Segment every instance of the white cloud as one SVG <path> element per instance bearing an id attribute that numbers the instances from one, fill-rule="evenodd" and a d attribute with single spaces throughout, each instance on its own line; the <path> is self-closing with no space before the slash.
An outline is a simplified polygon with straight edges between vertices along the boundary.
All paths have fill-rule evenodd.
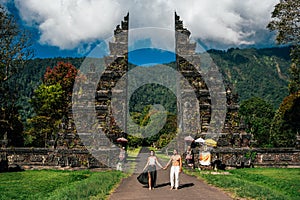
<path id="1" fill-rule="evenodd" d="M 216 1 L 200 0 L 188 0 L 183 2 L 178 0 L 178 13 L 184 21 L 185 26 L 189 28 L 194 38 L 200 38 L 204 41 L 214 41 L 218 43 L 230 45 L 235 45 L 250 44 L 258 42 L 250 39 L 257 31 L 266 30 L 266 26 L 270 19 L 271 13 L 278 0 L 220 0 Z"/>
<path id="2" fill-rule="evenodd" d="M 29 24 L 37 26 L 41 33 L 40 42 L 43 44 L 47 44 L 60 47 L 62 49 L 71 49 L 80 46 L 80 43 L 87 43 L 107 38 L 112 35 L 114 29 L 128 12 L 130 13 L 130 28 L 154 27 L 174 29 L 174 10 L 180 15 L 185 27 L 191 31 L 194 38 L 199 38 L 203 41 L 211 41 L 207 46 L 235 46 L 262 42 L 265 38 L 261 37 L 261 31 L 269 32 L 265 28 L 270 19 L 271 13 L 275 6 L 280 0 L 219 0 L 217 1 L 205 0 L 130 0 L 44 0 L 15 0 L 16 4 L 20 12 L 23 19 Z M 260 36 L 256 36 L 258 32 Z"/>
<path id="3" fill-rule="evenodd" d="M 116 24 L 120 21 L 121 15 L 120 10 L 121 12 L 120 6 L 117 2 L 109 0 L 88 0 L 90 1 L 82 0 L 45 0 L 41 1 L 37 0 L 17 0 L 16 5 L 20 11 L 21 17 L 29 24 L 34 25 L 36 24 L 41 33 L 40 42 L 43 44 L 47 44 L 57 46 L 63 49 L 71 49 L 77 46 L 82 42 L 88 42 L 107 37 L 111 34 Z"/>

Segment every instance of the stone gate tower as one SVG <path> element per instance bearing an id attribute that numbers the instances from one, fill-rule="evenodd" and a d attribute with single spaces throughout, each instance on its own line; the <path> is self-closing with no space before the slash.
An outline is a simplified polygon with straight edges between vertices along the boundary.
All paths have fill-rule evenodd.
<path id="1" fill-rule="evenodd" d="M 179 90 L 183 90 L 186 96 L 180 96 L 180 101 L 185 102 L 187 97 L 192 93 L 196 94 L 199 104 L 195 107 L 199 108 L 200 117 L 199 120 L 200 127 L 194 126 L 181 126 L 182 132 L 195 134 L 193 136 L 207 138 L 210 133 L 219 133 L 218 144 L 222 146 L 230 146 L 234 145 L 239 146 L 241 137 L 239 126 L 239 120 L 237 115 L 238 107 L 237 103 L 233 101 L 230 93 L 226 93 L 230 88 L 224 86 L 223 78 L 215 78 L 220 74 L 216 65 L 212 61 L 209 73 L 202 73 L 203 68 L 200 54 L 195 51 L 196 47 L 196 43 L 191 42 L 190 37 L 191 34 L 189 30 L 183 27 L 183 23 L 179 16 L 175 13 L 175 42 L 176 62 L 177 70 L 189 83 L 191 90 L 184 87 L 179 84 Z M 127 109 L 127 87 L 125 84 L 123 89 L 118 91 L 114 90 L 116 84 L 128 71 L 128 49 L 129 13 L 120 24 L 115 27 L 113 41 L 109 42 L 110 55 L 105 57 L 105 69 L 97 83 L 95 99 L 95 105 L 98 127 L 101 133 L 97 137 L 100 141 L 96 144 L 100 149 L 111 148 L 111 145 L 116 144 L 117 137 L 127 137 L 127 126 Z M 185 125 L 185 120 L 190 120 L 188 116 L 193 116 L 193 110 L 188 109 L 188 104 L 183 103 L 177 107 L 178 111 L 178 121 Z M 121 116 L 122 122 L 117 123 L 112 110 L 112 95 L 114 91 L 114 95 L 119 95 L 117 106 L 114 110 L 121 111 L 117 114 Z M 216 128 L 221 114 L 225 110 L 225 115 L 222 127 Z M 90 77 L 95 76 L 95 71 L 92 65 L 90 71 Z M 223 97 L 224 102 L 218 102 L 218 94 Z M 178 83 L 182 82 L 178 79 Z M 223 86 L 223 90 L 219 89 Z M 118 126 L 122 123 L 122 127 Z"/>
<path id="2" fill-rule="evenodd" d="M 196 93 L 199 102 L 200 116 L 200 129 L 194 131 L 193 127 L 182 127 L 184 132 L 198 132 L 198 136 L 206 137 L 208 132 L 216 132 L 220 135 L 219 140 L 219 144 L 223 146 L 229 146 L 236 142 L 234 138 L 240 139 L 239 120 L 237 115 L 238 107 L 237 102 L 234 102 L 230 92 L 224 93 L 231 90 L 228 86 L 222 90 L 219 89 L 224 83 L 222 78 L 211 80 L 211 77 L 217 77 L 220 73 L 216 65 L 212 62 L 211 70 L 207 75 L 209 78 L 203 76 L 201 72 L 201 55 L 195 52 L 196 43 L 191 42 L 190 38 L 191 32 L 187 29 L 183 27 L 183 23 L 179 16 L 175 12 L 175 46 L 177 70 L 181 73 L 194 89 L 193 91 L 188 91 L 180 87 L 187 94 L 190 92 Z M 107 68 L 104 72 L 101 79 L 98 84 L 96 96 L 96 108 L 98 115 L 98 120 L 107 136 L 114 142 L 117 137 L 126 136 L 126 112 L 123 113 L 124 122 L 120 122 L 125 126 L 118 127 L 111 111 L 111 100 L 112 90 L 119 79 L 127 73 L 128 69 L 128 35 L 129 13 L 120 24 L 122 25 L 117 25 L 114 31 L 114 39 L 109 45 L 110 55 L 105 58 Z M 219 108 L 214 108 L 216 113 L 212 116 L 212 95 L 214 91 L 221 91 L 225 99 L 223 107 Z M 226 110 L 226 117 L 222 127 L 218 129 L 214 128 L 214 123 L 218 123 L 219 112 L 218 109 Z M 118 91 L 124 96 L 117 99 L 124 99 L 118 103 L 120 112 L 126 110 L 126 102 L 127 100 L 126 91 Z M 183 116 L 184 109 L 178 108 L 178 115 Z M 220 95 L 215 93 L 215 96 Z M 184 114 L 189 116 L 189 113 Z M 179 120 L 183 121 L 183 118 Z"/>
<path id="3" fill-rule="evenodd" d="M 227 87 L 220 74 L 219 70 L 212 60 L 205 64 L 210 66 L 200 66 L 205 62 L 201 61 L 204 54 L 196 53 L 196 43 L 191 41 L 190 38 L 191 32 L 183 26 L 183 22 L 175 12 L 175 43 L 176 61 L 177 69 L 188 81 L 195 91 L 190 91 L 190 92 L 195 92 L 199 101 L 200 117 L 200 130 L 196 136 L 205 138 L 209 137 L 218 140 L 218 145 L 225 146 L 230 146 L 232 145 L 241 146 L 242 137 L 239 124 L 238 109 L 238 103 L 232 98 L 231 89 L 227 84 Z M 248 145 L 247 142 L 249 142 L 248 135 L 244 135 L 248 137 L 244 138 L 246 143 L 243 145 Z M 192 132 L 196 130 L 186 130 L 184 126 L 183 131 L 188 132 Z M 209 68 L 209 72 L 204 72 L 204 67 Z M 183 110 L 178 113 L 183 115 Z M 223 120 L 222 117 L 222 113 L 225 114 Z M 189 91 L 185 91 L 183 92 L 188 93 Z M 186 89 L 182 88 L 180 89 L 184 90 Z"/>

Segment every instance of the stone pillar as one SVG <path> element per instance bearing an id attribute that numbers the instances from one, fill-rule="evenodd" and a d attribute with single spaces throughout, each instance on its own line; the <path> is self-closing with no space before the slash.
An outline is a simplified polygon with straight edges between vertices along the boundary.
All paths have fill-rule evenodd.
<path id="1" fill-rule="evenodd" d="M 217 139 L 220 134 L 230 135 L 225 138 L 230 138 L 228 142 L 223 142 L 223 144 L 230 146 L 231 144 L 231 137 L 233 133 L 240 133 L 239 124 L 237 98 L 232 94 L 232 90 L 228 85 L 225 92 L 224 83 L 217 66 L 212 62 L 203 67 L 209 67 L 209 71 L 205 73 L 200 65 L 201 55 L 195 52 L 196 47 L 196 43 L 191 42 L 190 37 L 191 33 L 188 29 L 184 28 L 183 23 L 179 16 L 175 12 L 175 33 L 176 45 L 175 49 L 176 53 L 176 59 L 177 69 L 190 84 L 193 88 L 197 96 L 199 102 L 200 122 L 200 130 L 187 130 L 183 124 L 186 116 L 191 116 L 191 113 L 185 113 L 184 106 L 185 98 L 179 94 L 178 116 L 179 126 L 183 133 L 186 132 L 199 132 L 198 137 L 202 136 L 205 138 L 208 133 L 214 140 L 214 135 Z M 188 95 L 189 91 L 181 84 L 183 80 L 178 80 L 178 90 Z M 225 122 L 222 118 L 222 115 L 225 119 Z M 226 112 L 226 116 L 222 113 Z"/>

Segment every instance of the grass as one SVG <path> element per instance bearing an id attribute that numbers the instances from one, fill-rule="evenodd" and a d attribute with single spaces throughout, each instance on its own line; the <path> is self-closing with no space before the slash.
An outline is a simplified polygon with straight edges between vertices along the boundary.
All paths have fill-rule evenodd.
<path id="1" fill-rule="evenodd" d="M 32 170 L 34 171 L 29 171 L 5 173 L 0 174 L 0 200 L 13 199 L 35 199 L 44 199 L 48 200 L 53 199 L 67 200 L 82 199 L 106 199 L 113 188 L 119 183 L 122 178 L 126 176 L 124 173 L 118 171 L 114 171 L 92 172 L 87 170 L 81 171 L 68 171 L 46 170 Z"/>
<path id="2" fill-rule="evenodd" d="M 229 192 L 235 197 L 251 199 L 274 200 L 296 200 L 300 199 L 300 169 L 278 168 L 248 168 L 246 169 L 242 169 L 228 170 L 229 175 L 208 173 L 210 171 L 192 172 L 185 170 L 185 172 L 194 175 L 204 180 L 210 184 L 220 187 Z"/>
<path id="3" fill-rule="evenodd" d="M 20 172 L 2 173 L 0 175 L 0 200 L 10 200 L 15 199 L 20 200 L 24 199 L 29 200 L 37 200 L 35 199 L 44 200 L 52 200 L 57 199 L 61 200 L 92 199 L 106 199 L 113 189 L 118 186 L 122 179 L 129 176 L 133 173 L 136 162 L 130 162 L 130 167 L 129 172 L 125 173 L 118 171 L 113 171 L 93 172 L 88 170 L 78 171 L 45 170 L 33 170 Z M 129 161 L 134 161 L 140 150 L 140 148 L 135 149 L 131 149 L 127 151 Z"/>

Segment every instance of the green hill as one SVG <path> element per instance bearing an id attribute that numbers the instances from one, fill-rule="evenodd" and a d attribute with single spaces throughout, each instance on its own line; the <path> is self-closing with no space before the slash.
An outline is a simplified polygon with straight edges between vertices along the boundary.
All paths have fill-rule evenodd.
<path id="1" fill-rule="evenodd" d="M 240 102 L 254 96 L 261 97 L 270 102 L 277 108 L 280 104 L 284 97 L 288 95 L 287 84 L 288 86 L 288 69 L 290 65 L 289 48 L 286 47 L 282 48 L 254 49 L 230 49 L 226 51 L 214 50 L 207 51 L 218 66 L 226 81 L 233 85 L 233 92 L 237 92 Z M 18 104 L 21 108 L 21 115 L 24 120 L 32 114 L 32 110 L 28 101 L 31 97 L 35 88 L 39 85 L 47 67 L 53 67 L 60 61 L 69 62 L 78 68 L 79 68 L 84 59 L 85 58 L 48 58 L 46 59 L 33 59 L 28 61 L 23 71 L 12 79 L 11 80 L 11 88 L 16 88 L 15 92 L 18 93 L 19 99 Z M 152 92 L 158 89 L 145 87 L 138 90 L 145 96 L 150 90 Z M 142 99 L 136 96 L 132 100 Z M 163 94 L 167 91 L 162 91 L 161 94 Z M 174 65 L 174 63 L 170 63 L 169 65 Z"/>
<path id="2" fill-rule="evenodd" d="M 290 65 L 289 50 L 288 46 L 283 48 L 253 49 L 230 49 L 226 51 L 210 50 L 209 52 L 215 63 L 217 64 L 225 79 L 232 84 L 234 92 L 238 94 L 240 102 L 255 96 L 260 97 L 272 103 L 275 108 L 278 108 L 284 97 L 288 96 L 288 69 Z"/>

